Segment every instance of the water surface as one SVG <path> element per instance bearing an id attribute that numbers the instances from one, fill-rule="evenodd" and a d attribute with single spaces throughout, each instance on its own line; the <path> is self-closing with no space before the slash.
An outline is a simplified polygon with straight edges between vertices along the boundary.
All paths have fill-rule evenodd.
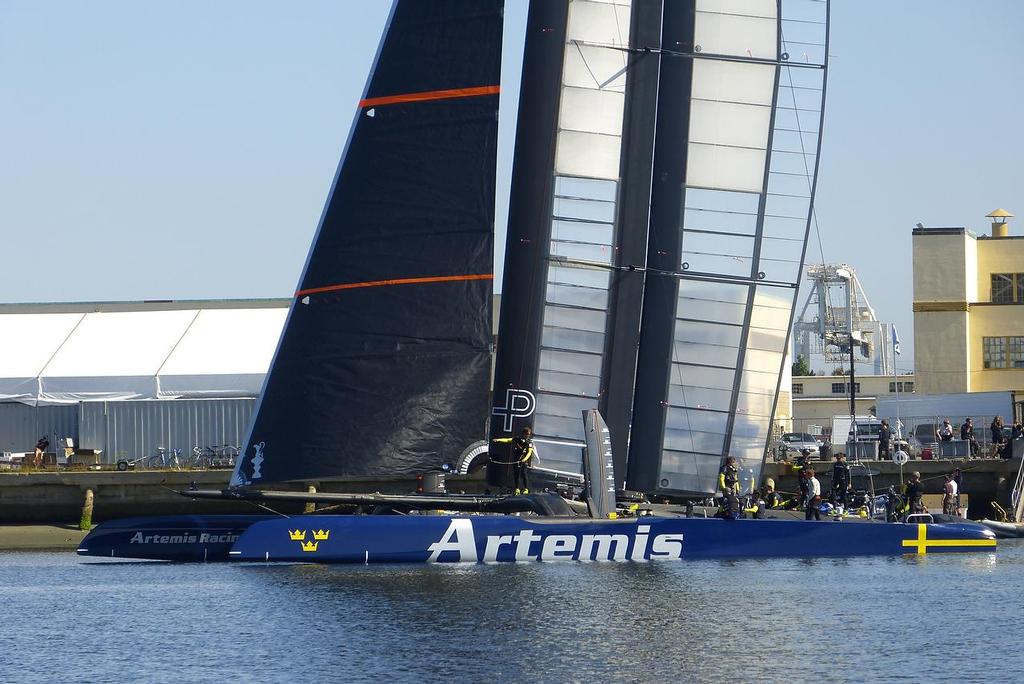
<path id="1" fill-rule="evenodd" d="M 5 644 L 0 650 L 0 682 L 423 681 L 731 681 L 1011 681 L 1024 669 L 1017 622 L 1024 586 L 1024 545 L 1009 541 L 995 553 L 818 560 L 778 560 L 444 566 L 354 566 L 179 564 L 85 560 L 67 552 L 0 553 L 0 602 Z"/>

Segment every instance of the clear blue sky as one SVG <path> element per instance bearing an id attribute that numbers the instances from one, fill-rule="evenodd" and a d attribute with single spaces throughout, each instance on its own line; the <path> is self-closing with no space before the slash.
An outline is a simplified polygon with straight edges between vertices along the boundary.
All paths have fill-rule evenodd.
<path id="1" fill-rule="evenodd" d="M 264 297 L 286 297 L 294 290 L 387 13 L 388 3 L 327 0 L 290 3 L 255 1 L 93 1 L 6 0 L 0 4 L 0 302 L 19 302 Z M 904 348 L 901 367 L 912 358 L 910 231 L 916 222 L 988 229 L 984 215 L 999 205 L 1023 216 L 1011 232 L 1024 232 L 1022 95 L 1024 3 L 1010 0 L 965 3 L 953 0 L 834 0 L 828 101 L 817 207 L 825 258 L 855 266 L 880 317 L 898 324 Z M 499 167 L 498 231 L 503 233 L 526 6 L 524 0 L 508 0 Z M 814 238 L 808 258 L 820 254 Z"/>

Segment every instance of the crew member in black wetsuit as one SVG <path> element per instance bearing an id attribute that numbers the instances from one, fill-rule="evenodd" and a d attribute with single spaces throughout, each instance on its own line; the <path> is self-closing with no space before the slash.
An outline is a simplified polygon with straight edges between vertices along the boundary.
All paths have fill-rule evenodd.
<path id="1" fill-rule="evenodd" d="M 532 428 L 527 426 L 523 428 L 521 436 L 513 438 L 498 438 L 493 440 L 494 442 L 511 444 L 510 454 L 514 472 L 514 483 L 516 495 L 529 493 L 528 471 L 536 454 L 532 441 Z"/>
<path id="2" fill-rule="evenodd" d="M 849 467 L 846 462 L 844 453 L 840 452 L 835 455 L 835 461 L 833 465 L 831 476 L 832 496 L 832 503 L 836 505 L 845 505 L 847 494 L 850 488 L 851 479 Z"/>
<path id="3" fill-rule="evenodd" d="M 911 474 L 909 481 L 907 481 L 905 493 L 910 514 L 926 512 L 922 499 L 924 489 L 920 473 L 916 471 Z"/>
<path id="4" fill-rule="evenodd" d="M 734 457 L 729 456 L 721 467 L 719 473 L 719 493 L 723 498 L 722 508 L 719 513 L 724 517 L 735 518 L 739 513 L 739 501 L 738 497 L 739 491 L 738 468 Z"/>

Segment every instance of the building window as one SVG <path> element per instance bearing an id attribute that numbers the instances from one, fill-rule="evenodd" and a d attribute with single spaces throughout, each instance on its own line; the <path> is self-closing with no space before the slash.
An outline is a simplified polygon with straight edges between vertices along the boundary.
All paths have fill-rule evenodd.
<path id="1" fill-rule="evenodd" d="M 914 391 L 914 382 L 910 381 L 908 381 L 904 383 L 905 391 L 908 393 L 913 393 Z"/>
<path id="2" fill-rule="evenodd" d="M 1020 336 L 1012 336 L 1007 338 L 1009 357 L 1009 367 L 1014 368 L 1024 368 L 1024 337 Z"/>
<path id="3" fill-rule="evenodd" d="M 832 383 L 832 390 L 831 390 L 833 394 L 846 394 L 846 388 L 845 390 L 846 384 L 844 383 Z"/>
<path id="4" fill-rule="evenodd" d="M 900 392 L 913 392 L 913 382 L 889 382 L 889 393 Z"/>
<path id="5" fill-rule="evenodd" d="M 1006 367 L 1006 338 L 1000 337 L 983 337 L 983 361 L 985 369 L 997 369 Z"/>
<path id="6" fill-rule="evenodd" d="M 1003 304 L 1015 302 L 1015 274 L 991 274 L 991 302 Z"/>
<path id="7" fill-rule="evenodd" d="M 893 393 L 896 392 L 896 383 L 894 382 L 889 382 L 889 393 Z"/>
<path id="8" fill-rule="evenodd" d="M 792 394 L 804 394 L 803 387 L 803 383 L 794 383 L 792 386 Z"/>

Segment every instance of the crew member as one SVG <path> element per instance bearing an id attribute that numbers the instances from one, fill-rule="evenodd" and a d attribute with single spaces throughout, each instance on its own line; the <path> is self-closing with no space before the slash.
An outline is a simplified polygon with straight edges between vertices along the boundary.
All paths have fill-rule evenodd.
<path id="1" fill-rule="evenodd" d="M 514 483 L 516 495 L 529 493 L 528 471 L 535 457 L 535 451 L 532 440 L 532 429 L 528 426 L 523 428 L 521 436 L 513 438 L 500 438 L 493 440 L 497 443 L 510 443 L 512 463 L 514 471 Z"/>
<path id="2" fill-rule="evenodd" d="M 958 492 L 957 485 L 953 478 L 953 474 L 946 474 L 945 477 L 943 501 L 943 514 L 955 516 L 958 515 L 957 496 Z"/>
<path id="3" fill-rule="evenodd" d="M 729 456 L 719 470 L 719 491 L 723 499 L 721 512 L 722 517 L 733 518 L 739 516 L 739 475 L 735 457 Z"/>
<path id="4" fill-rule="evenodd" d="M 806 473 L 807 491 L 805 520 L 809 520 L 820 520 L 820 511 L 821 495 L 820 484 L 816 477 L 813 467 L 808 467 L 803 471 Z"/>
<path id="5" fill-rule="evenodd" d="M 773 478 L 766 478 L 763 497 L 766 507 L 771 509 L 780 507 L 782 503 L 782 498 L 775 489 L 775 484 Z"/>
<path id="6" fill-rule="evenodd" d="M 719 476 L 719 486 L 720 492 L 724 495 L 730 493 L 736 495 L 739 493 L 739 485 L 738 468 L 734 457 L 729 456 L 720 469 Z"/>
<path id="7" fill-rule="evenodd" d="M 831 476 L 832 486 L 832 502 L 837 505 L 845 505 L 847 494 L 851 486 L 851 476 L 849 466 L 847 465 L 844 453 L 840 452 L 835 455 L 835 461 L 833 465 Z"/>
<path id="8" fill-rule="evenodd" d="M 906 485 L 905 493 L 909 508 L 910 514 L 927 512 L 924 506 L 922 498 L 924 491 L 924 487 L 921 481 L 921 476 L 919 472 L 914 471 Z"/>

